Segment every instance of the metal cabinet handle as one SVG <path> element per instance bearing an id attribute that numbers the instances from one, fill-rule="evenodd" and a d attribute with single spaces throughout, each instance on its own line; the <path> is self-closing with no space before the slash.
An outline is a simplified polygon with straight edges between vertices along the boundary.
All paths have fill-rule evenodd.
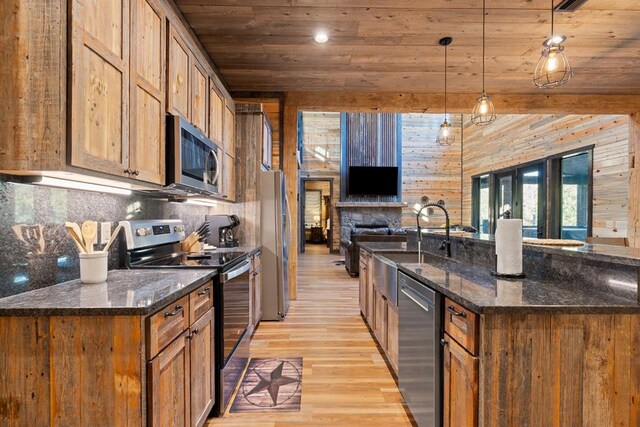
<path id="1" fill-rule="evenodd" d="M 129 168 L 128 168 L 124 170 L 124 173 L 130 174 L 133 173 L 133 170 Z"/>
<path id="2" fill-rule="evenodd" d="M 202 296 L 206 295 L 210 292 L 210 288 L 208 287 L 206 288 L 204 288 L 204 290 L 197 293 L 198 296 Z"/>
<path id="3" fill-rule="evenodd" d="M 449 344 L 444 338 L 440 340 L 440 342 L 443 347 L 448 345 Z"/>
<path id="4" fill-rule="evenodd" d="M 199 330 L 197 329 L 193 329 L 192 331 L 192 335 L 195 335 L 199 333 Z"/>
<path id="5" fill-rule="evenodd" d="M 456 311 L 454 306 L 451 306 L 451 305 L 447 307 L 447 311 L 456 316 L 466 318 L 466 313 L 464 312 Z"/>
<path id="6" fill-rule="evenodd" d="M 182 311 L 183 310 L 183 306 L 179 305 L 176 305 L 175 308 L 176 309 L 172 312 L 165 312 L 164 315 L 166 317 L 171 317 L 176 315 Z"/>
<path id="7" fill-rule="evenodd" d="M 132 174 L 136 176 L 139 176 L 140 173 L 139 170 L 135 170 L 131 172 L 133 173 Z"/>

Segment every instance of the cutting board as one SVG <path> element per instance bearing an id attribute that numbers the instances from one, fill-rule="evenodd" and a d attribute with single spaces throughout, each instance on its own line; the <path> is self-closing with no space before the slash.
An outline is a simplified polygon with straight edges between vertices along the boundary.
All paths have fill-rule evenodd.
<path id="1" fill-rule="evenodd" d="M 580 247 L 585 245 L 585 243 L 581 241 L 574 240 L 568 239 L 545 239 L 527 238 L 523 238 L 523 243 L 532 245 L 551 246 L 565 246 Z"/>

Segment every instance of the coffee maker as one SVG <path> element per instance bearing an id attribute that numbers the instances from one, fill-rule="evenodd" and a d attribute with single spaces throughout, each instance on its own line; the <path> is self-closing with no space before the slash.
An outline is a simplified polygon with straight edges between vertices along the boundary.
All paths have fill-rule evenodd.
<path id="1" fill-rule="evenodd" d="M 208 244 L 218 247 L 234 247 L 238 246 L 238 240 L 236 236 L 236 228 L 240 225 L 240 221 L 237 215 L 206 215 L 205 219 L 209 224 L 211 233 L 207 239 Z"/>

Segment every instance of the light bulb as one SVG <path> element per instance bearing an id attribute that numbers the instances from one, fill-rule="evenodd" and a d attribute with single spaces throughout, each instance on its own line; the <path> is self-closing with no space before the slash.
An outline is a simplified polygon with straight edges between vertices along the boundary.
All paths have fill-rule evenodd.
<path id="1" fill-rule="evenodd" d="M 483 115 L 487 114 L 488 110 L 488 106 L 486 100 L 482 100 L 480 106 L 479 111 L 481 115 Z"/>
<path id="2" fill-rule="evenodd" d="M 547 60 L 546 66 L 546 70 L 549 72 L 554 72 L 557 70 L 558 66 L 558 60 L 555 52 L 554 51 L 550 51 L 549 56 Z"/>
<path id="3" fill-rule="evenodd" d="M 449 134 L 449 128 L 447 127 L 443 127 L 442 135 L 445 137 L 447 137 Z"/>

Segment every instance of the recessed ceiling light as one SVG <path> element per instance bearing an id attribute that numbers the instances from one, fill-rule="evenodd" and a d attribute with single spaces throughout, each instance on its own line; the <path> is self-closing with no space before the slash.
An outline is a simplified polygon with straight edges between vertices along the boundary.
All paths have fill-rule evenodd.
<path id="1" fill-rule="evenodd" d="M 319 31 L 315 34 L 314 41 L 318 43 L 325 43 L 327 42 L 329 38 L 326 32 L 324 31 Z"/>

